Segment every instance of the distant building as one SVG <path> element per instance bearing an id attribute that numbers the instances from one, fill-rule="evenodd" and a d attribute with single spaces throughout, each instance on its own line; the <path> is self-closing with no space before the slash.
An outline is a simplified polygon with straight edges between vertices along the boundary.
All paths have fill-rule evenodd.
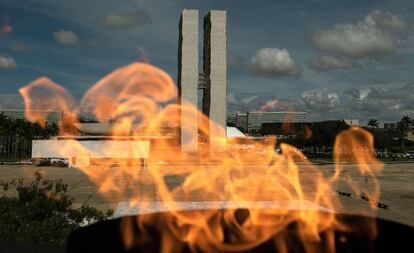
<path id="1" fill-rule="evenodd" d="M 238 113 L 232 112 L 234 113 L 228 113 L 227 120 L 227 126 L 239 128 L 237 129 L 244 131 L 246 130 L 246 113 Z"/>
<path id="2" fill-rule="evenodd" d="M 227 126 L 230 126 L 235 127 L 237 123 L 237 113 L 228 113 L 227 120 Z"/>
<path id="3" fill-rule="evenodd" d="M 237 114 L 236 123 L 236 127 L 241 130 L 246 131 L 247 127 L 246 125 L 247 121 L 247 117 L 246 113 L 239 113 Z"/>
<path id="4" fill-rule="evenodd" d="M 360 126 L 359 121 L 358 119 L 344 119 L 344 122 L 349 125 L 349 126 L 354 127 Z"/>
<path id="5" fill-rule="evenodd" d="M 384 123 L 384 130 L 388 130 L 388 131 L 397 129 L 397 123 Z"/>
<path id="6" fill-rule="evenodd" d="M 414 142 L 414 131 L 411 131 L 407 132 L 407 139 L 410 141 Z"/>
<path id="7" fill-rule="evenodd" d="M 384 123 L 384 130 L 398 130 L 396 129 L 403 130 L 401 129 L 410 130 L 414 130 L 414 122 L 398 122 L 394 123 Z"/>
<path id="8" fill-rule="evenodd" d="M 302 123 L 307 122 L 307 112 L 247 112 L 246 117 L 246 131 L 251 134 L 257 133 L 261 129 L 263 124 L 268 123 L 286 123 L 284 122 L 293 123 Z"/>

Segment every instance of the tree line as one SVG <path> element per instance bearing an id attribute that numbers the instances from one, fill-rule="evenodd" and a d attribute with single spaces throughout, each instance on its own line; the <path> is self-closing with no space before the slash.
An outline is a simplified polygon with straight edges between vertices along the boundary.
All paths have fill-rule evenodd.
<path id="1" fill-rule="evenodd" d="M 337 135 L 343 131 L 350 128 L 350 126 L 342 120 L 333 120 L 331 121 L 327 121 L 308 123 L 283 124 L 279 123 L 267 123 L 263 124 L 260 132 L 263 135 L 282 135 L 293 136 L 289 138 L 278 140 L 279 143 L 288 143 L 300 148 L 306 147 L 311 148 L 313 153 L 326 152 L 331 152 Z M 410 124 L 414 123 L 413 119 L 407 116 L 405 116 L 397 123 L 398 127 L 389 131 L 379 128 L 379 122 L 375 119 L 370 119 L 365 129 L 369 131 L 373 135 L 375 148 L 382 149 L 395 149 L 400 151 L 404 151 L 406 147 L 414 144 L 406 139 Z"/>
<path id="2" fill-rule="evenodd" d="M 0 113 L 0 136 L 20 136 L 24 137 L 28 139 L 45 138 L 49 138 L 51 136 L 56 136 L 58 133 L 58 127 L 57 123 L 47 123 L 43 129 L 38 123 L 32 123 L 24 119 L 16 119 L 5 116 L 3 113 Z"/>

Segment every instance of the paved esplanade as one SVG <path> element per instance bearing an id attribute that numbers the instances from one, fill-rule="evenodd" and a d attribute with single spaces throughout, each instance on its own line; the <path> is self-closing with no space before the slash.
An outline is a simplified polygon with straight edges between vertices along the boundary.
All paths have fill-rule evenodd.
<path id="1" fill-rule="evenodd" d="M 24 178 L 27 184 L 34 179 L 34 171 L 38 170 L 43 174 L 45 179 L 55 180 L 61 179 L 68 184 L 68 192 L 74 199 L 75 206 L 79 206 L 84 203 L 102 210 L 113 209 L 116 215 L 125 215 L 159 211 L 165 208 L 157 195 L 157 191 L 153 178 L 148 171 L 142 171 L 141 177 L 145 178 L 140 185 L 131 184 L 131 176 L 124 176 L 117 178 L 117 186 L 124 191 L 121 195 L 105 194 L 100 194 L 96 185 L 82 172 L 74 168 L 58 167 L 39 167 L 27 165 L 0 165 L 0 178 L 5 182 L 18 178 Z M 387 163 L 378 178 L 381 190 L 380 202 L 390 206 L 389 210 L 378 208 L 379 217 L 408 224 L 414 226 L 414 177 L 414 163 Z M 192 196 L 185 195 L 182 189 L 183 178 L 175 176 L 168 176 L 163 178 L 169 189 L 176 189 L 182 193 L 182 197 L 176 196 L 183 208 L 189 209 L 194 208 L 206 208 L 223 204 L 213 200 L 201 199 L 199 195 Z M 369 203 L 356 196 L 338 196 L 341 204 L 335 211 L 342 213 L 363 214 L 369 209 Z M 139 191 L 148 197 L 132 207 L 127 207 L 131 204 L 130 200 L 140 196 L 130 196 L 137 190 L 130 187 L 139 187 Z M 333 187 L 336 191 L 351 192 L 344 180 L 340 180 Z M 328 177 L 334 172 L 334 164 L 320 166 L 320 170 Z M 363 176 L 357 175 L 352 177 L 359 182 L 370 184 L 370 181 L 366 182 Z M 355 171 L 357 165 L 344 165 L 344 170 Z M 116 173 L 119 168 L 115 167 L 108 171 L 108 176 Z M 166 165 L 169 169 L 174 170 L 183 165 Z M 301 173 L 307 174 L 308 172 L 299 165 L 299 169 Z M 14 189 L 9 189 L 8 194 L 15 194 Z M 253 170 L 258 165 L 250 165 Z M 231 206 L 236 203 L 228 203 L 227 206 Z M 99 167 L 94 167 L 93 170 L 99 170 Z"/>
<path id="2" fill-rule="evenodd" d="M 179 27 L 178 71 L 179 102 L 189 102 L 196 106 L 198 105 L 198 91 L 200 88 L 203 92 L 202 105 L 202 112 L 209 117 L 211 121 L 220 124 L 224 130 L 226 126 L 227 108 L 227 103 L 226 99 L 227 89 L 227 42 L 226 33 L 227 29 L 226 16 L 226 11 L 211 10 L 204 18 L 203 53 L 203 71 L 201 74 L 198 67 L 199 59 L 198 41 L 199 39 L 199 15 L 198 10 L 183 10 L 180 20 Z M 197 151 L 198 141 L 198 134 L 196 124 L 189 130 L 182 113 L 181 127 L 187 129 L 186 133 L 181 134 L 182 150 L 186 152 L 193 152 Z M 210 127 L 211 134 L 218 136 L 225 135 L 225 132 L 217 131 L 212 127 Z M 219 144 L 214 143 L 210 143 L 211 149 L 216 151 L 220 150 Z"/>

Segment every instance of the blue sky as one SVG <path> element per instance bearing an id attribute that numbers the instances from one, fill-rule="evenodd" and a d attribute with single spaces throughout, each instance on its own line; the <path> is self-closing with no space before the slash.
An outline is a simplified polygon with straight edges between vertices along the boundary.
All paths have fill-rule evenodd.
<path id="1" fill-rule="evenodd" d="M 296 110 L 307 111 L 314 120 L 354 118 L 364 121 L 370 118 L 376 118 L 384 122 L 394 121 L 407 114 L 414 117 L 414 82 L 413 78 L 414 56 L 414 2 L 410 0 L 378 1 L 337 1 L 331 0 L 297 1 L 226 1 L 94 0 L 74 0 L 70 1 L 50 0 L 0 0 L 0 108 L 5 109 L 20 106 L 17 90 L 40 76 L 46 76 L 68 89 L 78 98 L 94 83 L 113 69 L 144 58 L 176 77 L 178 30 L 178 20 L 182 9 L 199 9 L 201 18 L 211 9 L 224 9 L 228 11 L 228 102 L 230 111 L 257 110 L 264 107 L 273 110 L 285 110 L 288 104 Z"/>

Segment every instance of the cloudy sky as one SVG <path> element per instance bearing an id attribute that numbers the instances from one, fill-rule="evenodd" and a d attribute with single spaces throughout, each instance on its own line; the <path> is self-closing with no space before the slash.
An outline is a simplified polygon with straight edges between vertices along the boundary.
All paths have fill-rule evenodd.
<path id="1" fill-rule="evenodd" d="M 176 77 L 177 66 L 178 23 L 181 9 L 200 9 L 200 18 L 211 9 L 224 9 L 228 11 L 228 101 L 230 111 L 265 110 L 297 110 L 309 112 L 310 118 L 315 120 L 355 118 L 365 121 L 370 118 L 376 118 L 383 122 L 397 121 L 404 115 L 414 116 L 414 0 L 349 0 L 345 1 L 323 0 L 289 1 L 271 0 L 267 1 L 235 0 L 231 1 L 139 0 L 0 0 L 0 109 L 15 108 L 22 105 L 16 90 L 40 76 L 46 76 L 68 89 L 78 98 L 94 83 L 114 68 L 145 59 Z"/>

